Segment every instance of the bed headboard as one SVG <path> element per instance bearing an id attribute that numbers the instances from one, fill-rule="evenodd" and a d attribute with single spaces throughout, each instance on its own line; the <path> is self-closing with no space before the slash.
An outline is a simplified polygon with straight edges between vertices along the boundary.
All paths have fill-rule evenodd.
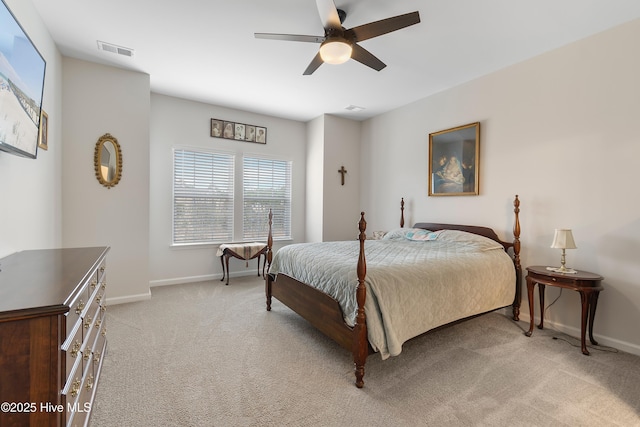
<path id="1" fill-rule="evenodd" d="M 415 224 L 413 228 L 419 228 L 434 231 L 442 230 L 444 229 L 464 231 L 483 236 L 502 244 L 505 248 L 512 246 L 512 243 L 502 241 L 498 236 L 493 229 L 487 227 L 453 224 L 431 223 L 425 223 L 421 222 Z"/>
<path id="2" fill-rule="evenodd" d="M 515 216 L 514 229 L 514 241 L 510 242 L 502 241 L 495 232 L 494 230 L 488 227 L 453 224 L 431 223 L 425 223 L 423 222 L 415 223 L 414 228 L 419 228 L 433 231 L 437 231 L 445 229 L 464 231 L 483 236 L 491 239 L 499 243 L 503 246 L 506 252 L 509 248 L 513 248 L 516 259 L 519 265 L 519 255 L 520 247 L 519 238 L 520 234 L 519 211 L 520 202 L 517 194 L 514 200 L 514 212 Z M 401 213 L 400 226 L 404 228 L 404 197 L 401 200 Z"/>

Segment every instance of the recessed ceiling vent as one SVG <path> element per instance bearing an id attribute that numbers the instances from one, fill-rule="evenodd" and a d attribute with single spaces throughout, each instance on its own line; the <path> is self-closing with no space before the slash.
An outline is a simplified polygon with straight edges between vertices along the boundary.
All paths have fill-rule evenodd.
<path id="1" fill-rule="evenodd" d="M 345 107 L 346 110 L 354 112 L 359 112 L 365 110 L 365 109 L 366 108 L 353 105 L 348 105 L 350 106 Z"/>
<path id="2" fill-rule="evenodd" d="M 121 55 L 129 57 L 132 57 L 134 53 L 134 50 L 129 48 L 124 47 L 100 41 L 97 41 L 98 46 L 99 50 L 101 50 Z"/>

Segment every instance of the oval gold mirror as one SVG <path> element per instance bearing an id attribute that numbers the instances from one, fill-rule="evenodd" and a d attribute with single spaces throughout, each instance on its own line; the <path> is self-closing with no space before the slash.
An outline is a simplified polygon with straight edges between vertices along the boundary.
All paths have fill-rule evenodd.
<path id="1" fill-rule="evenodd" d="M 115 137 L 108 133 L 99 138 L 96 144 L 94 160 L 95 170 L 96 177 L 101 184 L 109 189 L 117 184 L 121 178 L 122 170 L 122 156 L 121 149 Z"/>

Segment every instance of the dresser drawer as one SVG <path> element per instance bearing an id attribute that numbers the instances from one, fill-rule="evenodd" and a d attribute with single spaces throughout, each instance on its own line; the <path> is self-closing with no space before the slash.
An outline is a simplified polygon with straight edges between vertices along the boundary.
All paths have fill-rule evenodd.
<path id="1" fill-rule="evenodd" d="M 101 319 L 97 316 L 96 317 L 91 325 L 88 330 L 84 332 L 84 341 L 82 345 L 81 352 L 81 356 L 83 360 L 83 365 L 84 373 L 91 368 L 92 349 L 93 349 L 96 339 L 99 334 L 99 328 L 96 328 L 96 325 L 101 323 Z M 95 312 L 99 314 L 99 311 Z"/>
<path id="2" fill-rule="evenodd" d="M 86 309 L 89 298 L 86 294 L 86 292 L 81 292 L 72 302 L 69 310 L 65 315 L 66 329 L 68 338 L 70 334 L 76 323 L 78 323 L 84 310 Z"/>
<path id="3" fill-rule="evenodd" d="M 92 370 L 88 370 L 83 377 L 81 383 L 76 400 L 67 407 L 67 426 L 80 427 L 84 427 L 87 421 L 88 413 L 91 409 L 92 398 L 95 385 L 95 378 Z"/>
<path id="4" fill-rule="evenodd" d="M 75 363 L 81 356 L 80 350 L 81 350 L 83 342 L 83 329 L 81 323 L 79 321 L 71 327 L 70 335 L 61 347 L 64 359 L 65 359 L 66 367 L 64 374 L 64 378 L 68 380 Z"/>
<path id="5" fill-rule="evenodd" d="M 62 391 L 62 403 L 66 412 L 66 417 L 65 424 L 68 425 L 73 416 L 73 411 L 69 411 L 66 409 L 77 406 L 78 398 L 82 389 L 83 373 L 82 358 L 78 356 L 72 368 L 72 371 Z"/>
<path id="6" fill-rule="evenodd" d="M 91 279 L 86 287 L 86 296 L 87 300 L 90 300 L 93 294 L 98 287 L 99 283 L 98 278 L 98 273 L 94 272 Z"/>
<path id="7" fill-rule="evenodd" d="M 92 355 L 92 367 L 94 374 L 95 378 L 99 378 L 100 372 L 106 349 L 106 327 L 99 332 L 99 333 L 93 348 Z M 101 333 L 105 330 L 105 334 Z"/>

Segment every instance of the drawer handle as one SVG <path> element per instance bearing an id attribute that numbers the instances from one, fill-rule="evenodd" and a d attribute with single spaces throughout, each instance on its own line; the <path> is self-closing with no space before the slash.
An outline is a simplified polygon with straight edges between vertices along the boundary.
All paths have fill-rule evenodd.
<path id="1" fill-rule="evenodd" d="M 81 384 L 80 380 L 76 378 L 73 383 L 71 391 L 71 396 L 75 398 L 76 396 L 77 398 L 81 385 Z"/>
<path id="2" fill-rule="evenodd" d="M 90 354 L 88 351 L 83 354 L 83 359 L 84 361 L 88 361 L 90 358 Z"/>
<path id="3" fill-rule="evenodd" d="M 100 272 L 103 273 L 105 270 L 105 266 L 101 266 L 100 268 Z"/>
<path id="4" fill-rule="evenodd" d="M 100 352 L 94 352 L 94 357 L 93 359 L 94 363 L 98 363 L 100 360 Z"/>
<path id="5" fill-rule="evenodd" d="M 92 318 L 91 316 L 87 316 L 84 323 L 84 328 L 87 329 L 89 328 L 92 322 Z"/>
<path id="6" fill-rule="evenodd" d="M 91 289 L 93 290 L 95 289 L 97 285 L 97 281 L 95 280 L 93 280 L 90 285 Z"/>
<path id="7" fill-rule="evenodd" d="M 81 343 L 77 340 L 76 340 L 73 345 L 70 353 L 72 357 L 72 358 L 76 358 L 81 346 Z"/>
<path id="8" fill-rule="evenodd" d="M 106 304 L 104 305 L 102 305 L 101 308 L 100 308 L 103 313 L 105 312 L 107 308 Z"/>
<path id="9" fill-rule="evenodd" d="M 89 376 L 87 379 L 86 389 L 89 390 L 91 390 L 93 386 L 93 380 L 94 382 L 93 374 L 89 374 Z"/>
<path id="10" fill-rule="evenodd" d="M 107 285 L 106 281 L 103 281 L 101 287 L 102 290 L 105 290 L 106 289 L 106 285 Z"/>
<path id="11" fill-rule="evenodd" d="M 107 328 L 105 327 L 103 327 L 101 333 L 102 336 L 105 337 L 106 337 L 107 332 Z"/>
<path id="12" fill-rule="evenodd" d="M 103 296 L 100 294 L 98 295 L 97 295 L 96 299 L 96 303 L 99 304 L 100 304 L 101 301 Z"/>
<path id="13" fill-rule="evenodd" d="M 101 319 L 97 319 L 95 324 L 95 328 L 98 329 L 100 328 L 101 323 Z"/>
<path id="14" fill-rule="evenodd" d="M 75 313 L 79 315 L 81 313 L 85 306 L 85 304 L 81 299 L 78 305 L 75 310 Z"/>

